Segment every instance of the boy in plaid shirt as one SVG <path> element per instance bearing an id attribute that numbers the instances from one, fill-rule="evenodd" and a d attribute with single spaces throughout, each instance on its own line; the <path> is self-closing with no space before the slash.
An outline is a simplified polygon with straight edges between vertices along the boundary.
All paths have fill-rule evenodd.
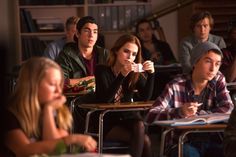
<path id="1" fill-rule="evenodd" d="M 188 117 L 201 114 L 217 113 L 230 113 L 233 108 L 233 104 L 229 92 L 226 87 L 226 83 L 225 78 L 219 70 L 223 56 L 221 51 L 218 46 L 210 42 L 206 41 L 195 46 L 192 50 L 191 62 L 192 70 L 190 74 L 184 74 L 177 77 L 166 85 L 166 87 L 162 94 L 157 98 L 149 112 L 147 116 L 147 122 L 151 123 L 156 120 L 175 119 Z M 208 144 L 204 140 L 205 147 L 200 149 L 193 144 L 187 145 L 193 151 L 186 151 L 187 146 L 184 147 L 184 156 L 199 156 L 197 157 L 204 156 L 207 151 L 208 153 L 209 148 L 215 146 L 214 144 Z M 171 156 L 177 156 L 177 152 L 173 151 Z M 211 142 L 209 134 L 207 142 Z M 199 103 L 203 103 L 202 105 L 198 106 Z"/>

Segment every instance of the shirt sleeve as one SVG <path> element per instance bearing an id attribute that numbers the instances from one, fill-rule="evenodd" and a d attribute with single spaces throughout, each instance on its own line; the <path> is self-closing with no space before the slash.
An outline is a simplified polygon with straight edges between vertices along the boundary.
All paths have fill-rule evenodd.
<path id="1" fill-rule="evenodd" d="M 17 119 L 10 111 L 6 110 L 3 114 L 2 121 L 4 127 L 3 128 L 3 133 L 5 134 L 10 131 L 13 130 L 17 129 L 21 129 L 21 127 L 19 121 Z"/>
<path id="2" fill-rule="evenodd" d="M 167 84 L 167 85 L 164 90 L 162 94 L 156 99 L 152 107 L 149 111 L 146 117 L 146 119 L 147 123 L 151 123 L 157 120 L 164 120 L 176 118 L 182 118 L 180 111 L 180 108 L 175 108 L 174 105 L 174 90 L 173 85 Z"/>
<path id="3" fill-rule="evenodd" d="M 220 36 L 219 45 L 220 50 L 221 49 L 226 48 L 226 44 L 223 38 L 221 37 Z"/>
<path id="4" fill-rule="evenodd" d="M 184 73 L 188 73 L 191 69 L 190 58 L 190 52 L 192 48 L 192 47 L 191 43 L 187 41 L 183 41 L 180 43 L 179 50 L 179 60 L 180 62 Z"/>
<path id="5" fill-rule="evenodd" d="M 73 73 L 73 58 L 70 58 L 72 57 L 67 54 L 72 54 L 76 52 L 76 44 L 74 43 L 69 43 L 65 45 L 62 50 L 56 58 L 55 60 L 61 67 L 63 71 L 65 79 L 66 78 L 74 78 Z"/>
<path id="6" fill-rule="evenodd" d="M 49 58 L 55 60 L 56 56 L 56 52 L 57 54 L 56 49 L 56 48 L 54 44 L 52 43 L 50 43 L 46 48 L 44 51 L 44 56 Z"/>
<path id="7" fill-rule="evenodd" d="M 137 84 L 138 91 L 138 95 L 141 97 L 139 99 L 142 101 L 146 101 L 151 99 L 154 89 L 155 73 L 151 73 L 153 74 L 146 74 L 148 75 L 147 78 L 143 78 L 145 77 L 141 74 L 139 80 Z"/>
<path id="8" fill-rule="evenodd" d="M 226 86 L 226 84 L 225 77 L 221 74 L 220 74 L 217 79 L 216 86 L 216 97 L 217 105 L 219 105 L 212 110 L 214 112 L 227 113 L 231 113 L 231 110 L 232 112 L 234 106 L 230 95 L 228 90 Z"/>
<path id="9" fill-rule="evenodd" d="M 99 65 L 97 66 L 96 67 L 95 72 L 96 90 L 95 90 L 98 101 L 99 102 L 104 102 L 109 103 L 114 101 L 114 98 L 116 93 L 122 84 L 125 77 L 121 74 L 120 74 L 116 77 L 115 78 L 110 68 L 103 65 Z"/>

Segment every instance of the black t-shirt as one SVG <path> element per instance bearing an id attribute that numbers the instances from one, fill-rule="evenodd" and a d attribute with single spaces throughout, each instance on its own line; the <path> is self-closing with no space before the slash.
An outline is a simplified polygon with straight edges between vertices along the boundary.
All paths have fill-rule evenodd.
<path id="1" fill-rule="evenodd" d="M 4 115 L 3 120 L 3 127 L 4 125 L 3 129 L 3 133 L 4 135 L 8 132 L 12 130 L 19 129 L 21 129 L 20 123 L 19 122 L 15 116 L 10 111 L 6 110 L 3 114 Z"/>
<path id="2" fill-rule="evenodd" d="M 3 154 L 3 156 L 9 156 L 7 157 L 15 156 L 13 152 L 12 152 L 6 147 L 4 143 L 6 134 L 10 131 L 17 129 L 21 129 L 21 127 L 19 121 L 17 119 L 10 111 L 6 110 L 1 114 L 3 115 L 1 119 L 1 127 L 2 125 L 1 130 L 1 154 Z"/>

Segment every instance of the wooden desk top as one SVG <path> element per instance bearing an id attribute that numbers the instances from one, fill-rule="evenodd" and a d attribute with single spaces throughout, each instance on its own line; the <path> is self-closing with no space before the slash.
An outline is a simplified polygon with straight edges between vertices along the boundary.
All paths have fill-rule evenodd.
<path id="1" fill-rule="evenodd" d="M 90 104 L 81 104 L 80 107 L 90 109 L 120 109 L 124 108 L 122 109 L 133 108 L 150 108 L 154 102 L 155 101 L 141 101 L 143 102 L 139 101 L 141 102 L 135 102 L 119 103 L 106 103 Z"/>
<path id="2" fill-rule="evenodd" d="M 117 154 L 108 154 L 104 153 L 106 154 L 102 153 L 104 154 L 92 153 L 86 152 L 88 153 L 71 154 L 64 154 L 56 156 L 51 156 L 54 157 L 131 157 L 130 155 L 126 154 L 119 154 L 121 155 Z"/>
<path id="3" fill-rule="evenodd" d="M 227 89 L 230 91 L 236 91 L 236 82 L 232 82 L 225 84 L 227 85 Z"/>
<path id="4" fill-rule="evenodd" d="M 87 91 L 83 90 L 85 91 L 75 92 L 64 92 L 64 95 L 67 97 L 71 97 L 82 96 L 91 92 L 92 91 Z"/>

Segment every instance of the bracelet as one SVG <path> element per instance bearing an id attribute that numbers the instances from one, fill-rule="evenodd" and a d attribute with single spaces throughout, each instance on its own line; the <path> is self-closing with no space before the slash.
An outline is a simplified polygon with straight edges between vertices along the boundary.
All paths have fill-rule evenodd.
<path id="1" fill-rule="evenodd" d="M 67 152 L 67 146 L 64 141 L 65 140 L 60 140 L 56 145 L 55 150 L 54 148 L 54 153 L 52 154 L 59 155 L 63 154 Z"/>
<path id="2" fill-rule="evenodd" d="M 76 144 L 72 145 L 71 148 L 70 153 L 73 154 L 84 153 L 85 152 L 85 148 L 83 146 Z"/>

